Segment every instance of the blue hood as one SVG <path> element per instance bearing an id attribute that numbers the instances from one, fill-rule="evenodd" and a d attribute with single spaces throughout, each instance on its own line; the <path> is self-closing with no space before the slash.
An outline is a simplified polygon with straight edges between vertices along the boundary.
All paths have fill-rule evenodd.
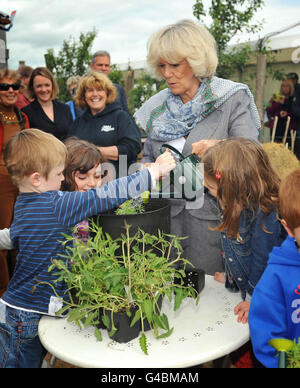
<path id="1" fill-rule="evenodd" d="M 295 242 L 295 239 L 289 236 L 288 236 L 281 246 L 277 247 L 274 247 L 269 257 L 268 264 L 273 264 L 289 266 L 289 265 L 294 266 L 300 266 L 300 253 Z"/>

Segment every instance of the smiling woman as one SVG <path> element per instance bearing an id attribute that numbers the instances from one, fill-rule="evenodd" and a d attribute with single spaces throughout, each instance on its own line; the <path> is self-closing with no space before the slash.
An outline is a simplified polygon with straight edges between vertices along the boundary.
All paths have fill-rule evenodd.
<path id="1" fill-rule="evenodd" d="M 71 112 L 68 106 L 56 100 L 56 97 L 58 93 L 58 86 L 51 72 L 47 68 L 39 67 L 33 70 L 28 86 L 28 90 L 31 96 L 35 100 L 21 110 L 28 115 L 31 128 L 36 128 L 52 134 L 59 139 L 62 140 L 66 137 L 69 129 L 73 121 Z"/>
<path id="2" fill-rule="evenodd" d="M 141 149 L 141 138 L 139 129 L 129 114 L 123 110 L 115 101 L 117 94 L 116 89 L 112 83 L 106 75 L 96 72 L 91 72 L 87 75 L 83 76 L 79 83 L 75 98 L 75 102 L 80 108 L 87 108 L 82 115 L 75 120 L 69 132 L 69 136 L 75 136 L 80 139 L 88 141 L 96 145 L 105 159 L 113 163 L 115 167 L 116 176 L 127 175 L 127 170 L 123 168 L 121 173 L 119 165 L 128 167 L 137 160 L 137 156 Z M 122 156 L 122 163 L 119 157 Z"/>
<path id="3" fill-rule="evenodd" d="M 3 159 L 3 152 L 8 141 L 14 134 L 26 128 L 29 128 L 29 124 L 27 116 L 20 111 L 16 106 L 18 98 L 21 82 L 19 74 L 14 71 L 8 69 L 0 71 L 0 229 L 6 228 L 10 226 L 12 220 L 14 203 L 18 192 L 9 175 Z M 9 281 L 9 266 L 11 271 L 13 266 L 11 262 L 15 260 L 15 254 L 10 251 L 10 260 L 7 262 L 7 251 L 0 250 L 0 297 L 5 290 Z"/>

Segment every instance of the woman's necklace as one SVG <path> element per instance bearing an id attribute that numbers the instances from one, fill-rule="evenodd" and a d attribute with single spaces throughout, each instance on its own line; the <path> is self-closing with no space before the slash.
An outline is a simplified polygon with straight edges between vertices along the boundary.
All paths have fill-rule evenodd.
<path id="1" fill-rule="evenodd" d="M 19 123 L 18 117 L 17 116 L 15 112 L 6 113 L 2 111 L 0 111 L 0 114 L 3 120 L 0 120 L 5 124 L 15 124 Z"/>

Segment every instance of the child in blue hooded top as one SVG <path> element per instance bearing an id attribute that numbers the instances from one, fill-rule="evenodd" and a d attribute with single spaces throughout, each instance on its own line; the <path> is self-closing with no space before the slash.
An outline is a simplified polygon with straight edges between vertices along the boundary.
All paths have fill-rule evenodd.
<path id="1" fill-rule="evenodd" d="M 268 341 L 274 338 L 284 338 L 298 341 L 300 337 L 300 225 L 300 169 L 297 169 L 289 175 L 282 181 L 279 192 L 280 202 L 280 210 L 282 218 L 282 223 L 288 233 L 288 237 L 280 247 L 275 247 L 270 255 L 267 267 L 259 282 L 255 288 L 252 298 L 249 315 L 249 319 L 250 333 L 254 351 L 257 358 L 263 365 L 269 368 L 276 368 L 278 363 L 276 355 L 276 350 L 269 345 Z"/>

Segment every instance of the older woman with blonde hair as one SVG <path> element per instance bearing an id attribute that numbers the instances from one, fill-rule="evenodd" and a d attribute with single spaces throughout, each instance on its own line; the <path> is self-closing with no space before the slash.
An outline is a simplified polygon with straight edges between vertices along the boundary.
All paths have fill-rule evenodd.
<path id="1" fill-rule="evenodd" d="M 247 85 L 219 78 L 214 76 L 218 63 L 216 44 L 214 39 L 207 29 L 196 22 L 189 20 L 182 20 L 176 23 L 162 28 L 149 38 L 147 62 L 157 78 L 164 79 L 167 83 L 168 87 L 150 98 L 134 115 L 137 122 L 149 135 L 144 145 L 142 162 L 147 163 L 152 162 L 161 153 L 161 146 L 166 143 L 174 147 L 185 156 L 195 152 L 200 158 L 206 149 L 223 139 L 238 136 L 246 137 L 258 141 L 260 121 L 253 97 Z M 181 242 L 184 249 L 183 256 L 192 262 L 196 267 L 204 269 L 210 275 L 219 270 L 223 267 L 221 252 L 220 236 L 211 232 L 208 227 L 213 227 L 219 223 L 219 216 L 218 211 L 211 203 L 209 193 L 198 192 L 194 201 L 188 201 L 184 199 L 171 199 L 171 232 L 177 235 L 189 237 Z"/>
<path id="2" fill-rule="evenodd" d="M 113 163 L 117 170 L 115 176 L 127 175 L 127 167 L 120 172 L 119 163 L 128 167 L 137 160 L 137 156 L 141 149 L 141 138 L 139 129 L 129 114 L 120 108 L 119 104 L 115 102 L 117 92 L 115 87 L 106 75 L 96 72 L 91 72 L 82 77 L 79 83 L 75 97 L 75 103 L 81 108 L 85 108 L 83 114 L 75 120 L 69 132 L 69 136 L 75 136 L 80 139 L 88 141 L 96 145 L 99 149 L 105 159 Z M 118 161 L 122 155 L 122 161 Z"/>

